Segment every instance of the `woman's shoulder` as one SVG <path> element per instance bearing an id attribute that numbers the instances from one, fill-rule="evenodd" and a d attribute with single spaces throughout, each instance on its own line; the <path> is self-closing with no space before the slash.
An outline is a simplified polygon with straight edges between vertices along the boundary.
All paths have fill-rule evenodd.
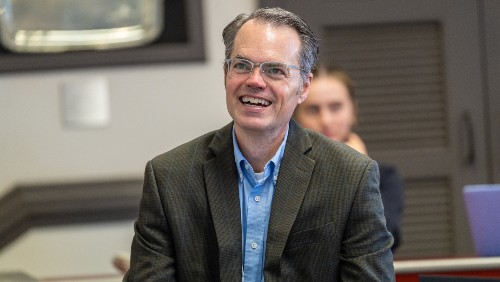
<path id="1" fill-rule="evenodd" d="M 351 132 L 345 144 L 351 147 L 361 153 L 368 155 L 365 143 L 364 142 L 359 135 L 353 132 Z"/>

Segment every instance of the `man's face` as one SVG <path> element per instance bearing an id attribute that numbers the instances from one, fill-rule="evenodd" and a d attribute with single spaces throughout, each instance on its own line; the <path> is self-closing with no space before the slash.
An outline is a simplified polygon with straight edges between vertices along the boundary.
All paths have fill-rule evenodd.
<path id="1" fill-rule="evenodd" d="M 228 111 L 234 121 L 236 132 L 241 130 L 258 134 L 267 133 L 275 134 L 285 131 L 296 106 L 306 98 L 312 74 L 311 73 L 305 83 L 301 78 L 301 70 L 290 69 L 290 77 L 274 80 L 262 73 L 260 67 L 255 66 L 251 74 L 239 74 L 225 69 L 226 102 Z M 233 50 L 230 58 L 242 58 L 257 64 L 265 62 L 279 62 L 299 66 L 299 54 L 301 45 L 299 37 L 296 31 L 289 27 L 278 27 L 250 20 L 242 26 L 235 38 Z"/>
<path id="2" fill-rule="evenodd" d="M 300 124 L 305 127 L 321 133 L 330 138 L 337 141 L 343 142 L 347 141 L 352 127 L 356 120 L 353 102 L 349 95 L 348 90 L 344 83 L 336 77 L 330 76 L 320 76 L 312 82 L 307 100 L 298 108 L 295 117 Z"/>

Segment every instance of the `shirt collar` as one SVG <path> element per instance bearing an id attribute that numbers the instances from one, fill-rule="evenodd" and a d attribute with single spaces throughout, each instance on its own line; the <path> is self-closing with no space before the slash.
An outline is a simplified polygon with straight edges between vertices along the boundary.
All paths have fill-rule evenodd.
<path id="1" fill-rule="evenodd" d="M 266 174 L 266 179 L 268 173 L 271 172 L 268 168 L 274 168 L 273 175 L 274 184 L 276 184 L 278 174 L 280 165 L 282 160 L 287 139 L 289 130 L 289 126 L 288 126 L 282 142 L 280 146 L 273 157 L 268 162 L 265 166 L 264 171 Z M 234 127 L 233 125 L 232 134 L 233 144 L 235 160 L 238 172 L 238 176 L 240 181 L 242 181 L 244 173 L 242 169 L 246 164 L 250 165 L 246 159 L 243 155 L 237 143 Z M 249 168 L 253 171 L 251 167 Z M 254 177 L 252 174 L 252 178 Z"/>

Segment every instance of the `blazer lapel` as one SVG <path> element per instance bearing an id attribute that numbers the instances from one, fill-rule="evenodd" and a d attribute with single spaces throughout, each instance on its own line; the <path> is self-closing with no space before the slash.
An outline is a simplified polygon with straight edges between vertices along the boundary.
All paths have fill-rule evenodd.
<path id="1" fill-rule="evenodd" d="M 237 172 L 235 165 L 234 155 L 231 132 L 232 132 L 232 122 L 216 133 L 209 146 L 214 156 L 207 161 L 204 165 L 204 174 L 209 205 L 215 228 L 219 249 L 219 265 L 221 281 L 236 281 L 241 279 L 242 275 L 242 238 L 239 194 Z"/>
<path id="2" fill-rule="evenodd" d="M 314 166 L 314 161 L 303 154 L 312 148 L 311 142 L 306 131 L 301 128 L 292 120 L 290 123 L 289 133 L 278 177 L 277 185 L 275 189 L 267 237 L 266 248 L 265 269 L 275 273 L 280 273 L 280 260 L 291 229 L 294 223 L 307 190 Z"/>

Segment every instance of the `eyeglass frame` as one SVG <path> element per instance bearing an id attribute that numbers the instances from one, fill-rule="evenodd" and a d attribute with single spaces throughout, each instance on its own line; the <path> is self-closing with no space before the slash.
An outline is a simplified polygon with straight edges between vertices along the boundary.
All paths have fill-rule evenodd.
<path id="1" fill-rule="evenodd" d="M 253 72 L 255 67 L 258 66 L 260 70 L 259 72 L 266 75 L 266 77 L 268 77 L 275 80 L 280 80 L 280 79 L 276 79 L 269 76 L 269 75 L 262 71 L 262 67 L 261 66 L 265 64 L 281 64 L 287 67 L 287 75 L 281 79 L 288 78 L 292 76 L 290 70 L 293 69 L 298 70 L 303 72 L 307 72 L 305 70 L 297 66 L 290 64 L 289 64 L 282 62 L 269 61 L 260 63 L 255 63 L 247 59 L 235 57 L 236 58 L 231 58 L 223 60 L 226 65 L 227 63 L 227 71 L 230 72 L 231 62 L 234 60 L 239 60 L 244 61 L 250 63 L 251 67 L 248 73 L 240 73 L 234 72 L 239 75 L 242 74 L 247 74 L 249 78 Z"/>

